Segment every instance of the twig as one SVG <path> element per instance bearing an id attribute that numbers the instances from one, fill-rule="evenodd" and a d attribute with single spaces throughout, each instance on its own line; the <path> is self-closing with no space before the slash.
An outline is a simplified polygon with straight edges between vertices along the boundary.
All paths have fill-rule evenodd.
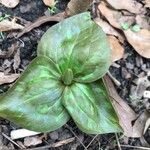
<path id="1" fill-rule="evenodd" d="M 78 140 L 84 148 L 86 150 L 88 149 L 86 147 L 79 138 L 69 126 L 69 125 L 66 124 L 66 126 L 71 132 Z"/>
<path id="2" fill-rule="evenodd" d="M 24 150 L 40 150 L 50 148 L 54 147 L 52 148 L 54 148 L 62 146 L 70 143 L 74 141 L 75 139 L 75 137 L 71 138 L 61 141 L 57 142 L 56 143 L 45 146 L 35 148 L 27 149 Z"/>
<path id="3" fill-rule="evenodd" d="M 150 148 L 146 147 L 141 147 L 128 145 L 121 145 L 122 147 L 133 148 L 139 149 L 142 150 L 150 150 Z"/>
<path id="4" fill-rule="evenodd" d="M 2 133 L 3 136 L 15 145 L 21 149 L 22 149 L 24 148 L 15 142 L 8 136 L 4 133 Z"/>
<path id="5" fill-rule="evenodd" d="M 96 138 L 99 134 L 97 134 L 90 142 L 86 147 L 88 150 L 88 148 Z"/>
<path id="6" fill-rule="evenodd" d="M 117 133 L 115 133 L 116 138 L 118 147 L 119 150 L 122 150 L 119 140 Z"/>
<path id="7" fill-rule="evenodd" d="M 108 73 L 107 73 L 110 78 L 112 79 L 116 86 L 117 84 L 118 88 L 121 84 L 117 79 L 113 77 L 111 73 L 108 71 Z"/>
<path id="8" fill-rule="evenodd" d="M 21 36 L 35 28 L 38 27 L 43 24 L 47 22 L 54 21 L 59 22 L 63 20 L 64 18 L 65 20 L 65 13 L 63 12 L 64 13 L 59 13 L 53 16 L 43 16 L 38 19 L 38 20 L 24 28 L 22 31 L 23 32 L 20 32 L 17 36 L 17 38 L 21 37 Z"/>

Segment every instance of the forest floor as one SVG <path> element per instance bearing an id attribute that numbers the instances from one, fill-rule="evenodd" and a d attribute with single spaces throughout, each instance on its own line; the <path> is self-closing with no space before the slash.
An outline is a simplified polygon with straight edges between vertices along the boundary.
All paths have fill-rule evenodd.
<path id="1" fill-rule="evenodd" d="M 12 130 L 15 130 L 21 128 L 14 124 L 0 117 L 0 150 L 11 149 L 30 149 L 34 150 L 36 148 L 40 150 L 42 149 L 47 150 L 80 150 L 84 149 L 93 150 L 124 150 L 139 149 L 143 150 L 149 146 L 150 142 L 150 131 L 148 128 L 146 133 L 142 137 L 138 138 L 129 138 L 125 136 L 121 133 L 117 134 L 92 135 L 88 135 L 80 131 L 73 122 L 72 119 L 65 125 L 56 131 L 44 134 L 40 134 L 33 137 L 26 137 L 21 139 L 13 140 L 9 138 Z M 143 77 L 150 81 L 150 77 L 148 69 L 150 68 L 150 60 L 140 56 L 128 42 L 125 42 L 123 46 L 125 50 L 123 57 L 110 67 L 110 73 L 120 84 L 119 86 L 115 85 L 118 93 L 135 112 L 138 115 L 142 114 L 144 111 L 149 109 L 150 103 L 149 98 L 145 98 L 141 97 L 138 99 L 134 99 L 133 96 L 138 84 L 143 84 Z M 31 60 L 36 57 L 37 53 L 36 54 L 37 46 L 38 42 L 47 29 L 57 22 L 48 22 L 36 28 L 25 34 L 19 38 L 16 38 L 16 32 L 12 31 L 7 32 L 3 32 L 0 36 L 0 50 L 4 52 L 15 51 L 15 46 L 19 44 L 19 50 L 17 50 L 18 56 L 15 52 L 8 56 L 0 54 L 0 72 L 21 74 L 25 69 Z M 7 14 L 12 18 L 14 17 L 18 17 L 19 23 L 22 24 L 36 21 L 40 17 L 44 15 L 51 15 L 51 10 L 40 0 L 36 0 L 32 1 L 28 0 L 21 0 L 19 4 L 13 9 L 5 7 L 2 5 L 0 5 L 0 16 Z M 68 1 L 59 0 L 56 6 L 55 14 L 64 11 L 67 5 Z M 8 83 L 0 85 L 0 93 L 6 92 L 13 83 Z M 31 140 L 39 140 L 43 142 L 39 142 L 30 144 Z M 140 78 L 141 82 L 137 84 L 133 81 L 139 80 Z M 150 85 L 146 86 L 146 90 L 150 90 Z"/>

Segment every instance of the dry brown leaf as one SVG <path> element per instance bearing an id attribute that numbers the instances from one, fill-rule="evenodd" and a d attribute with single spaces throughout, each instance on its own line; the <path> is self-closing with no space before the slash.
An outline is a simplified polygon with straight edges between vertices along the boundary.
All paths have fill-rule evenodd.
<path id="1" fill-rule="evenodd" d="M 22 31 L 23 32 L 20 32 L 17 36 L 17 38 L 21 37 L 21 36 L 35 28 L 38 27 L 43 24 L 47 22 L 56 21 L 54 22 L 59 22 L 65 19 L 65 13 L 63 12 L 61 13 L 59 13 L 53 16 L 44 16 L 40 17 L 34 22 L 26 26 Z"/>
<path id="2" fill-rule="evenodd" d="M 21 29 L 25 28 L 23 26 L 17 23 L 16 22 L 15 17 L 12 21 L 6 20 L 6 19 L 0 22 L 0 32 L 5 31 L 14 30 Z"/>
<path id="3" fill-rule="evenodd" d="M 18 78 L 19 78 L 20 74 L 14 74 L 6 75 L 2 72 L 0 72 L 0 85 L 8 83 L 12 83 L 13 82 Z"/>
<path id="4" fill-rule="evenodd" d="M 91 3 L 92 3 L 92 0 L 71 0 L 68 4 L 66 11 L 67 15 L 70 16 L 80 13 L 85 11 L 89 8 Z"/>
<path id="5" fill-rule="evenodd" d="M 112 36 L 108 36 L 109 44 L 110 42 L 111 52 L 111 61 L 114 62 L 121 59 L 123 57 L 124 53 L 124 49 L 121 44 L 120 44 L 118 39 L 116 37 Z"/>
<path id="6" fill-rule="evenodd" d="M 139 137 L 143 136 L 148 127 L 149 127 L 150 123 L 149 118 L 150 120 L 150 112 L 147 110 L 145 111 L 138 117 L 133 126 L 133 133 L 132 137 Z"/>
<path id="7" fill-rule="evenodd" d="M 132 137 L 133 135 L 132 120 L 133 122 L 136 118 L 136 114 L 135 113 L 129 106 L 118 94 L 112 82 L 108 76 L 106 74 L 103 79 L 104 82 L 108 90 L 108 93 L 110 97 L 110 101 L 111 100 L 114 107 L 118 116 L 119 120 L 119 122 L 124 131 L 124 134 L 129 137 Z"/>
<path id="8" fill-rule="evenodd" d="M 127 15 L 129 16 L 123 16 L 121 12 L 113 10 L 107 7 L 105 3 L 101 2 L 98 7 L 98 8 L 103 16 L 104 16 L 113 27 L 120 29 L 122 29 L 121 25 L 125 23 L 128 23 L 129 26 L 135 22 L 135 17 L 131 15 L 132 16 Z"/>
<path id="9" fill-rule="evenodd" d="M 136 19 L 136 24 L 140 25 L 141 28 L 150 30 L 150 18 L 144 15 L 137 15 L 135 19 Z"/>
<path id="10" fill-rule="evenodd" d="M 144 7 L 150 8 L 150 0 L 145 0 L 144 3 L 145 1 L 145 6 Z"/>
<path id="11" fill-rule="evenodd" d="M 124 33 L 128 41 L 140 55 L 146 58 L 150 58 L 150 31 L 146 29 L 142 29 L 138 32 L 132 32 L 129 28 L 128 30 L 124 30 Z"/>
<path id="12" fill-rule="evenodd" d="M 13 8 L 17 6 L 18 5 L 20 0 L 0 0 L 0 3 L 9 8 Z"/>
<path id="13" fill-rule="evenodd" d="M 119 40 L 122 44 L 124 41 L 124 37 L 117 31 L 109 24 L 105 21 L 99 18 L 95 18 L 94 20 L 102 29 L 105 33 L 109 35 L 113 35 L 117 37 L 118 37 Z"/>
<path id="14" fill-rule="evenodd" d="M 28 137 L 24 138 L 24 145 L 28 147 L 30 146 L 34 146 L 42 143 L 42 140 L 37 136 L 33 137 Z"/>
<path id="15" fill-rule="evenodd" d="M 127 10 L 132 13 L 139 14 L 143 12 L 144 12 L 143 5 L 142 4 L 137 2 L 138 1 L 132 0 L 121 0 L 123 1 L 119 0 L 106 0 L 113 8 L 117 9 L 121 10 L 119 9 Z"/>
<path id="16" fill-rule="evenodd" d="M 47 6 L 51 7 L 55 6 L 56 2 L 55 0 L 43 0 L 44 4 Z"/>

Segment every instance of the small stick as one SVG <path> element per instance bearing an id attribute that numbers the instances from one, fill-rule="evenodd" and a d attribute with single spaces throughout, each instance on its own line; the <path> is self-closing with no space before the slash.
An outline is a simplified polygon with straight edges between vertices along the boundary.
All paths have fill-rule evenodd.
<path id="1" fill-rule="evenodd" d="M 21 149 L 22 149 L 24 148 L 15 142 L 8 136 L 4 133 L 2 133 L 3 136 L 15 145 Z"/>
<path id="2" fill-rule="evenodd" d="M 90 142 L 86 147 L 88 150 L 89 147 L 99 134 L 97 134 Z"/>
<path id="3" fill-rule="evenodd" d="M 128 145 L 121 145 L 122 147 L 133 148 L 143 150 L 150 150 L 150 148 L 146 147 L 141 147 Z"/>
<path id="4" fill-rule="evenodd" d="M 17 36 L 17 38 L 21 37 L 21 36 L 35 28 L 38 27 L 43 24 L 47 22 L 54 21 L 59 22 L 63 20 L 64 18 L 65 20 L 65 16 L 64 11 L 63 13 L 59 13 L 53 16 L 43 16 L 38 19 L 38 20 L 33 23 L 32 23 L 23 29 L 22 32 L 20 32 Z"/>
<path id="5" fill-rule="evenodd" d="M 117 84 L 118 88 L 121 84 L 117 79 L 113 77 L 111 73 L 108 71 L 107 73 L 110 78 L 112 79 L 116 86 Z"/>
<path id="6" fill-rule="evenodd" d="M 86 146 L 83 144 L 79 138 L 69 126 L 69 125 L 66 124 L 66 126 L 72 133 L 78 140 L 84 148 L 84 150 L 87 150 Z"/>
<path id="7" fill-rule="evenodd" d="M 115 133 L 116 138 L 118 147 L 119 150 L 122 150 L 119 140 L 118 135 Z"/>
<path id="8" fill-rule="evenodd" d="M 74 141 L 75 139 L 75 137 L 71 138 L 61 141 L 57 142 L 56 143 L 45 146 L 35 148 L 27 149 L 24 150 L 40 150 L 49 148 L 53 147 L 54 148 L 62 146 L 70 143 Z"/>

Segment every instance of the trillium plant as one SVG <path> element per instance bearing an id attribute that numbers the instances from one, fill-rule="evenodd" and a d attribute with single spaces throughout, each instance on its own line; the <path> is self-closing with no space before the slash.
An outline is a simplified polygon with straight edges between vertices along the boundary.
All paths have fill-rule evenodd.
<path id="1" fill-rule="evenodd" d="M 0 103 L 0 116 L 13 122 L 27 129 L 40 132 L 46 132 L 55 130 L 66 124 L 71 117 L 79 129 L 88 134 L 98 134 L 114 132 L 120 132 L 121 130 L 116 113 L 110 101 L 105 87 L 101 78 L 103 77 L 108 70 L 110 65 L 110 48 L 105 34 L 100 27 L 91 20 L 90 12 L 85 12 L 67 19 L 51 27 L 43 36 L 38 45 L 37 56 L 29 65 L 22 75 L 12 87 L 5 93 L 1 96 Z"/>

